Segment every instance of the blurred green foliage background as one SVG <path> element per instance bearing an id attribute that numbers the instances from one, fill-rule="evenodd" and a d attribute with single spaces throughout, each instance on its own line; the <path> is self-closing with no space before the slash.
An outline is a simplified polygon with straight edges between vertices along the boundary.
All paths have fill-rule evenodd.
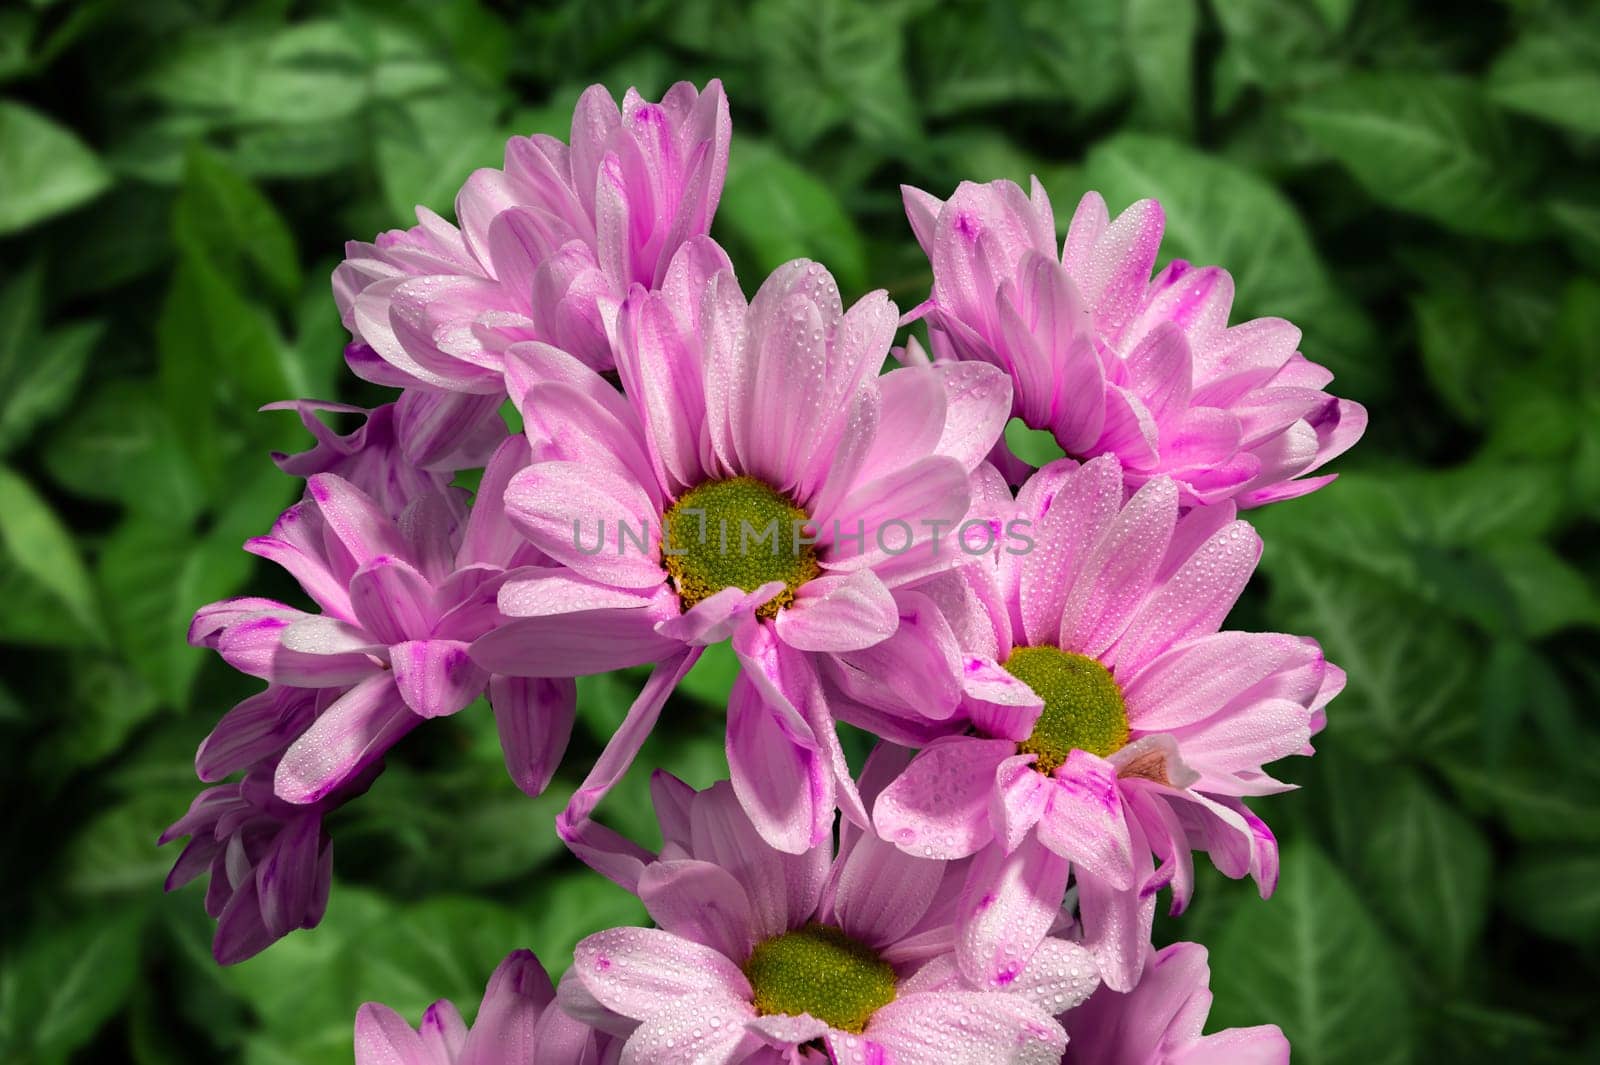
<path id="1" fill-rule="evenodd" d="M 1591 4 L 1351 0 L 997 0 L 978 2 L 807 0 L 565 0 L 557 4 L 36 0 L 0 10 L 0 791 L 0 1062 L 346 1062 L 355 1005 L 377 997 L 415 1017 L 432 997 L 454 996 L 469 1012 L 497 958 L 527 944 L 558 971 L 583 933 L 644 917 L 633 901 L 561 854 L 550 820 L 631 697 L 635 676 L 585 680 L 580 731 L 552 793 L 528 801 L 506 779 L 488 714 L 469 710 L 404 745 L 372 792 L 333 821 L 339 879 L 326 922 L 229 971 L 213 966 L 198 886 L 164 898 L 156 834 L 190 802 L 195 743 L 252 685 L 182 640 L 193 608 L 242 589 L 292 598 L 283 576 L 239 552 L 299 491 L 265 456 L 307 444 L 293 414 L 253 414 L 262 402 L 298 396 L 378 401 L 346 372 L 328 278 L 346 240 L 407 223 L 413 203 L 444 210 L 472 167 L 496 163 L 508 134 L 563 130 L 578 91 L 591 80 L 657 95 L 673 80 L 723 78 L 733 103 L 736 145 L 716 229 L 749 286 L 790 256 L 824 260 L 850 297 L 883 284 L 904 307 L 923 299 L 931 278 L 900 214 L 900 181 L 946 195 L 958 180 L 1041 175 L 1064 223 L 1083 189 L 1099 188 L 1114 208 L 1155 195 L 1168 211 L 1166 253 L 1233 270 L 1240 314 L 1291 317 L 1344 393 L 1370 405 L 1373 426 L 1331 489 L 1254 515 L 1268 543 L 1261 573 L 1232 624 L 1313 634 L 1351 675 L 1313 759 L 1286 768 L 1305 790 L 1258 804 L 1285 842 L 1282 887 L 1272 901 L 1211 875 L 1190 914 L 1157 930 L 1211 946 L 1216 1024 L 1281 1023 L 1301 1064 L 1600 1061 L 1594 1002 L 1600 975 L 1600 597 L 1600 23 Z M 715 656 L 698 668 L 644 757 L 701 785 L 723 774 L 720 709 L 730 663 Z M 647 842 L 654 833 L 641 770 L 608 805 L 612 822 Z"/>

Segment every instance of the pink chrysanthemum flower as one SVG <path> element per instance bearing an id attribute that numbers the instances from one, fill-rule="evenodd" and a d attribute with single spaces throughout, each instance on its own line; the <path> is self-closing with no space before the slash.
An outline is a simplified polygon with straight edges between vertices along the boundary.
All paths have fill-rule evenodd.
<path id="1" fill-rule="evenodd" d="M 950 924 L 961 876 L 948 863 L 911 857 L 848 822 L 842 823 L 838 854 L 828 840 L 800 855 L 776 851 L 761 839 L 726 781 L 700 793 L 663 773 L 652 781 L 665 842 L 661 856 L 643 867 L 636 889 L 658 927 L 610 929 L 583 940 L 558 992 L 567 1012 L 626 1039 L 621 1061 L 641 1065 L 694 1061 L 790 1063 L 800 1061 L 950 1065 L 957 1063 L 1058 1062 L 1064 1039 L 1051 1014 L 1085 999 L 1098 982 L 1089 953 L 1067 941 L 1052 940 L 1005 990 L 978 990 L 949 977 Z M 870 790 L 870 761 L 862 785 Z"/>
<path id="2" fill-rule="evenodd" d="M 371 244 L 352 242 L 334 276 L 334 291 L 344 323 L 355 339 L 346 352 L 351 369 L 366 379 L 424 394 L 399 412 L 407 453 L 423 466 L 443 462 L 462 437 L 491 417 L 505 394 L 502 378 L 504 350 L 518 341 L 539 340 L 555 344 L 599 370 L 613 365 L 608 335 L 616 308 L 634 283 L 658 288 L 672 259 L 686 242 L 705 243 L 725 177 L 731 125 L 721 83 L 713 79 L 702 93 L 686 82 L 675 84 L 657 104 L 629 89 L 620 110 L 603 85 L 588 88 L 574 111 L 570 146 L 544 134 L 510 139 L 503 168 L 478 170 L 466 182 L 455 201 L 459 228 L 420 207 L 417 227 L 382 234 Z"/>
<path id="3" fill-rule="evenodd" d="M 1142 199 L 1111 221 L 1103 198 L 1090 191 L 1079 204 L 1058 258 L 1052 206 L 1035 178 L 1031 198 L 1012 182 L 964 183 L 944 202 L 918 189 L 903 187 L 907 215 L 935 271 L 932 295 L 925 307 L 936 357 L 989 362 L 1007 371 L 1014 381 L 1014 414 L 1032 428 L 1049 430 L 1071 458 L 1117 454 L 1131 487 L 1163 474 L 1172 477 L 1184 506 L 1230 500 L 1245 508 L 1305 494 L 1329 482 L 1332 476 L 1304 477 L 1357 442 L 1367 424 L 1365 408 L 1324 391 L 1333 375 L 1296 351 L 1301 331 L 1282 319 L 1263 318 L 1228 327 L 1234 284 L 1226 270 L 1174 260 L 1151 280 L 1165 219 L 1158 203 Z M 1025 466 L 1001 449 L 996 457 L 1015 484 L 1026 472 Z"/>
<path id="4" fill-rule="evenodd" d="M 952 859 L 975 855 L 961 917 L 961 961 L 969 976 L 982 981 L 1013 970 L 1055 920 L 1072 873 L 1086 943 L 1096 951 L 1106 984 L 1126 991 L 1137 977 L 1152 924 L 1155 892 L 1170 883 L 1175 913 L 1186 905 L 1192 890 L 1191 848 L 1206 851 L 1225 875 L 1255 877 L 1264 896 L 1276 886 L 1278 847 L 1269 829 L 1240 800 L 1285 789 L 1260 767 L 1279 758 L 1310 751 L 1309 739 L 1324 723 L 1323 707 L 1343 686 L 1343 672 L 1326 662 L 1314 641 L 1290 635 L 1217 631 L 1257 563 L 1261 542 L 1228 506 L 1198 508 L 1179 519 L 1179 490 L 1168 477 L 1153 478 L 1125 503 L 1122 469 L 1110 454 L 1081 466 L 1064 459 L 1036 473 L 1017 495 L 1016 512 L 1032 522 L 1032 551 L 999 553 L 995 566 L 970 567 L 972 614 L 963 625 L 969 653 L 965 681 L 973 732 L 929 743 L 876 803 L 876 829 L 911 853 Z"/>
<path id="5" fill-rule="evenodd" d="M 527 950 L 510 953 L 491 976 L 475 1019 L 469 1030 L 453 1003 L 442 999 L 428 1007 L 418 1028 L 414 1029 L 396 1012 L 383 1004 L 367 1003 L 359 1009 L 355 1023 L 355 1065 L 598 1065 L 613 1040 L 566 1015 L 554 1002 L 555 989 L 539 960 Z"/>
<path id="6" fill-rule="evenodd" d="M 861 817 L 819 675 L 820 660 L 876 645 L 896 632 L 901 616 L 896 589 L 965 560 L 957 549 L 933 549 L 929 522 L 950 528 L 968 513 L 970 474 L 999 434 L 1010 403 L 1004 375 L 980 366 L 917 367 L 877 376 L 896 327 L 896 309 L 880 290 L 844 311 L 833 278 L 816 263 L 797 261 L 777 270 L 748 306 L 733 276 L 713 257 L 679 257 L 660 292 L 635 287 L 618 316 L 618 362 L 623 394 L 567 353 L 539 344 L 513 353 L 507 374 L 534 449 L 534 462 L 513 479 L 505 497 L 512 522 L 561 568 L 511 576 L 500 591 L 500 608 L 513 619 L 473 645 L 478 665 L 497 673 L 561 678 L 656 662 L 657 670 L 559 823 L 565 838 L 580 849 L 589 812 L 631 762 L 675 683 L 707 645 L 730 638 L 745 670 L 729 710 L 728 750 L 734 786 L 769 842 L 795 853 L 814 847 L 829 833 L 836 800 Z"/>
<path id="7" fill-rule="evenodd" d="M 1183 942 L 1153 951 L 1137 986 L 1128 994 L 1101 987 L 1088 1001 L 1060 1017 L 1069 1032 L 1069 1044 L 1061 1065 L 1289 1065 L 1290 1045 L 1276 1024 L 1230 1029 L 1209 1035 L 1201 1034 L 1212 1003 L 1206 949 L 1199 944 Z"/>
<path id="8" fill-rule="evenodd" d="M 287 748 L 276 770 L 276 795 L 293 804 L 315 802 L 377 762 L 393 744 L 425 719 L 453 714 L 490 689 L 510 771 L 519 785 L 536 795 L 549 780 L 572 727 L 572 686 L 491 676 L 471 661 L 468 646 L 501 620 L 494 603 L 506 566 L 533 558 L 510 530 L 496 502 L 509 473 L 526 461 L 526 444 L 512 439 L 491 462 L 479 497 L 488 501 L 466 516 L 454 491 L 428 494 L 410 503 L 397 519 L 389 517 L 372 498 L 335 474 L 317 474 L 308 481 L 307 499 L 283 513 L 270 535 L 250 540 L 245 549 L 282 565 L 321 609 L 317 615 L 269 599 L 229 599 L 200 609 L 191 628 L 191 642 L 216 649 L 234 668 L 277 684 L 342 691 Z"/>

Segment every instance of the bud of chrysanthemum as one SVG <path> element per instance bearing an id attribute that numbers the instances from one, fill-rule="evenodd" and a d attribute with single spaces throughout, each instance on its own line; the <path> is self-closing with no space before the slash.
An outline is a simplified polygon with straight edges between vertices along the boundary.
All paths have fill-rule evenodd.
<path id="1" fill-rule="evenodd" d="M 657 104 L 628 89 L 620 109 L 603 85 L 586 90 L 574 111 L 570 145 L 545 135 L 511 138 L 502 169 L 481 169 L 468 178 L 455 201 L 459 228 L 420 207 L 416 227 L 384 233 L 371 243 L 351 242 L 332 282 L 343 321 L 355 339 L 346 354 L 353 372 L 374 382 L 434 396 L 435 415 L 426 427 L 401 418 L 402 442 L 410 459 L 426 467 L 441 463 L 495 412 L 504 396 L 504 350 L 519 341 L 551 342 L 600 371 L 614 366 L 609 335 L 617 308 L 633 285 L 659 288 L 674 257 L 687 242 L 706 241 L 726 173 L 731 124 L 721 84 L 713 79 L 702 92 L 687 82 L 676 83 Z"/>
<path id="2" fill-rule="evenodd" d="M 1246 508 L 1305 494 L 1332 480 L 1331 476 L 1303 477 L 1356 443 L 1366 426 L 1365 408 L 1323 391 L 1333 375 L 1296 351 L 1301 331 L 1279 318 L 1227 325 L 1234 285 L 1226 270 L 1173 261 L 1151 280 L 1165 220 L 1159 203 L 1142 199 L 1111 221 L 1102 197 L 1090 191 L 1081 200 L 1058 258 L 1051 202 L 1036 178 L 1030 196 L 1012 182 L 962 183 L 947 202 L 908 186 L 903 189 L 907 214 L 935 273 L 931 299 L 917 311 L 927 317 L 936 357 L 989 362 L 1009 372 L 1015 386 L 1013 413 L 1032 428 L 1050 431 L 1067 455 L 1080 459 L 1115 453 L 1132 488 L 1162 474 L 1173 478 L 1185 506 L 1229 501 Z M 1025 477 L 1027 468 L 1001 447 L 995 456 L 1014 484 Z"/>

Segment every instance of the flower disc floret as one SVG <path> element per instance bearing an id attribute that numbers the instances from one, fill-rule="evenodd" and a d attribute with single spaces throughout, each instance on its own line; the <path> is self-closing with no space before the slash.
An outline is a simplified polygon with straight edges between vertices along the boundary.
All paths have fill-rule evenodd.
<path id="1" fill-rule="evenodd" d="M 736 587 L 752 593 L 768 582 L 781 581 L 785 590 L 757 610 L 758 616 L 773 619 L 780 609 L 793 603 L 798 588 L 822 574 L 816 551 L 800 536 L 810 517 L 784 494 L 757 478 L 743 476 L 707 481 L 682 494 L 663 516 L 663 563 L 686 610 L 725 588 Z"/>
<path id="2" fill-rule="evenodd" d="M 753 990 L 755 1007 L 761 1015 L 810 1015 L 838 1029 L 861 1034 L 874 1013 L 896 998 L 896 979 L 894 970 L 869 947 L 831 926 L 813 922 L 797 930 L 778 935 L 757 944 L 743 968 Z"/>
<path id="3" fill-rule="evenodd" d="M 1071 750 L 1080 749 L 1104 758 L 1125 746 L 1129 739 L 1129 725 L 1123 693 L 1108 670 L 1093 658 L 1048 646 L 1016 648 L 1002 668 L 1028 685 L 1045 703 L 1031 735 L 1019 745 L 1019 752 L 1038 755 L 1034 768 L 1047 775 L 1066 762 Z"/>

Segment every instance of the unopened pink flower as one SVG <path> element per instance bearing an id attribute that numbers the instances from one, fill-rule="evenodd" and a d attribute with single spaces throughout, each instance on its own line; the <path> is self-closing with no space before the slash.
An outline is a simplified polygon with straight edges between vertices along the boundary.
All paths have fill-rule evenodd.
<path id="1" fill-rule="evenodd" d="M 431 396 L 418 410 L 402 409 L 400 423 L 408 453 L 423 466 L 442 462 L 462 438 L 494 415 L 504 394 L 504 350 L 519 341 L 546 340 L 602 371 L 613 364 L 608 334 L 616 308 L 633 284 L 659 287 L 675 254 L 688 242 L 715 248 L 707 236 L 723 184 L 732 125 L 721 83 L 713 79 L 702 93 L 686 82 L 675 84 L 657 104 L 629 89 L 620 110 L 603 85 L 586 89 L 574 112 L 570 146 L 544 134 L 510 139 L 502 169 L 481 169 L 469 177 L 456 199 L 457 226 L 420 207 L 415 228 L 381 234 L 372 244 L 351 242 L 332 282 L 342 318 L 354 338 L 346 358 L 359 377 Z"/>
<path id="2" fill-rule="evenodd" d="M 1209 1035 L 1201 1034 L 1212 1003 L 1206 947 L 1185 941 L 1155 952 L 1154 947 L 1137 986 L 1125 994 L 1101 987 L 1086 1002 L 1060 1017 L 1069 1032 L 1069 1043 L 1061 1065 L 1289 1065 L 1290 1045 L 1277 1025 L 1229 1029 Z"/>
<path id="3" fill-rule="evenodd" d="M 530 951 L 518 950 L 509 955 L 492 974 L 472 1026 L 468 1027 L 453 1003 L 441 999 L 426 1009 L 419 1027 L 414 1029 L 396 1012 L 383 1004 L 367 1003 L 359 1009 L 355 1023 L 355 1065 L 598 1065 L 613 1040 L 566 1015 L 554 1002 L 555 990 L 542 965 Z"/>
<path id="4" fill-rule="evenodd" d="M 247 959 L 295 929 L 314 927 L 325 913 L 331 879 L 332 848 L 322 824 L 324 813 L 365 789 L 376 771 L 349 780 L 340 791 L 314 803 L 299 805 L 284 802 L 272 793 L 275 755 L 262 760 L 238 782 L 209 787 L 196 798 L 187 813 L 164 832 L 157 843 L 164 845 L 183 836 L 191 837 L 166 880 L 165 890 L 176 890 L 207 871 L 210 877 L 205 903 L 206 913 L 218 921 L 212 949 L 218 964 L 229 965 Z"/>
<path id="5" fill-rule="evenodd" d="M 511 773 L 520 786 L 537 794 L 548 781 L 571 729 L 573 690 L 568 684 L 491 677 L 470 660 L 469 645 L 501 620 L 494 603 L 505 568 L 532 555 L 512 534 L 496 501 L 508 475 L 526 459 L 526 444 L 510 440 L 491 463 L 479 495 L 490 502 L 466 515 L 454 490 L 421 496 L 393 519 L 369 496 L 335 474 L 311 476 L 306 500 L 285 511 L 269 535 L 248 541 L 246 550 L 280 564 L 322 611 L 313 614 L 270 599 L 228 599 L 199 610 L 190 631 L 191 643 L 216 649 L 234 668 L 277 684 L 341 692 L 290 745 L 276 768 L 276 793 L 288 803 L 316 802 L 379 760 L 393 744 L 425 719 L 453 714 L 490 689 Z"/>
<path id="6" fill-rule="evenodd" d="M 877 801 L 876 828 L 909 853 L 953 859 L 974 856 L 960 921 L 962 966 L 975 980 L 1009 972 L 1029 956 L 1016 945 L 1042 936 L 1056 919 L 1071 873 L 1086 942 L 1097 954 L 1106 983 L 1122 991 L 1132 987 L 1144 958 L 1158 888 L 1172 887 L 1174 913 L 1186 906 L 1194 884 L 1190 848 L 1205 851 L 1229 877 L 1253 876 L 1267 895 L 1277 880 L 1277 841 L 1241 799 L 1286 790 L 1261 767 L 1286 755 L 1311 753 L 1310 738 L 1324 723 L 1324 705 L 1343 687 L 1343 672 L 1326 662 L 1315 641 L 1292 635 L 1217 631 L 1257 563 L 1261 542 L 1230 506 L 1200 507 L 1179 518 L 1179 491 L 1171 478 L 1153 477 L 1125 503 L 1122 471 L 1114 454 L 1082 465 L 1064 459 L 1037 472 L 1020 490 L 1014 512 L 1031 522 L 1032 550 L 998 553 L 994 565 L 965 569 L 972 607 L 963 627 L 969 653 L 963 677 L 973 732 L 930 742 Z"/>
<path id="7" fill-rule="evenodd" d="M 646 865 L 637 890 L 658 927 L 613 929 L 585 938 L 559 988 L 559 1000 L 570 1013 L 626 1039 L 621 1061 L 643 1065 L 696 1061 L 784 1063 L 813 1060 L 806 1047 L 820 1042 L 833 1062 L 945 1065 L 1057 1062 L 1063 1035 L 1049 1015 L 1086 998 L 1098 982 L 1089 953 L 1066 940 L 1050 940 L 1007 987 L 978 988 L 950 978 L 951 920 L 961 879 L 950 863 L 911 857 L 845 821 L 836 855 L 830 839 L 799 855 L 777 851 L 763 841 L 726 781 L 700 793 L 661 773 L 652 787 L 665 841 L 661 854 Z M 862 782 L 869 794 L 874 770 L 870 761 Z"/>
<path id="8" fill-rule="evenodd" d="M 655 662 L 656 672 L 559 824 L 575 846 L 590 811 L 631 762 L 675 683 L 707 645 L 730 638 L 744 669 L 729 707 L 728 751 L 734 786 L 767 840 L 791 852 L 806 852 L 829 833 L 836 800 L 861 817 L 819 672 L 825 659 L 873 647 L 896 635 L 902 621 L 901 589 L 965 560 L 951 544 L 933 548 L 930 522 L 949 529 L 968 513 L 970 474 L 999 434 L 1010 402 L 1004 374 L 977 365 L 908 368 L 878 377 L 898 320 L 894 306 L 878 291 L 845 310 L 832 277 L 818 264 L 799 260 L 775 271 L 748 306 L 732 273 L 714 256 L 680 256 L 658 292 L 636 286 L 618 315 L 620 393 L 572 355 L 539 343 L 513 350 L 507 375 L 533 447 L 533 463 L 513 479 L 505 497 L 512 522 L 559 567 L 510 576 L 498 602 L 512 620 L 477 641 L 472 655 L 487 671 L 536 677 L 566 677 Z"/>
<path id="9" fill-rule="evenodd" d="M 1162 474 L 1172 477 L 1184 506 L 1230 500 L 1244 508 L 1305 494 L 1327 483 L 1333 476 L 1303 477 L 1353 445 L 1366 428 L 1365 408 L 1324 391 L 1333 375 L 1297 352 L 1301 332 L 1286 320 L 1265 318 L 1228 326 L 1234 284 L 1226 270 L 1174 260 L 1151 279 L 1165 218 L 1156 200 L 1140 200 L 1111 221 L 1104 200 L 1094 191 L 1083 196 L 1058 256 L 1051 202 L 1035 178 L 1030 196 L 1012 182 L 962 183 L 947 202 L 908 186 L 903 189 L 907 213 L 917 238 L 932 262 L 935 279 L 927 313 L 936 357 L 992 362 L 1012 375 L 1015 415 L 1032 428 L 1049 430 L 1071 458 L 1116 454 L 1132 487 Z M 1021 466 L 1008 452 L 1000 454 L 1008 468 Z"/>

